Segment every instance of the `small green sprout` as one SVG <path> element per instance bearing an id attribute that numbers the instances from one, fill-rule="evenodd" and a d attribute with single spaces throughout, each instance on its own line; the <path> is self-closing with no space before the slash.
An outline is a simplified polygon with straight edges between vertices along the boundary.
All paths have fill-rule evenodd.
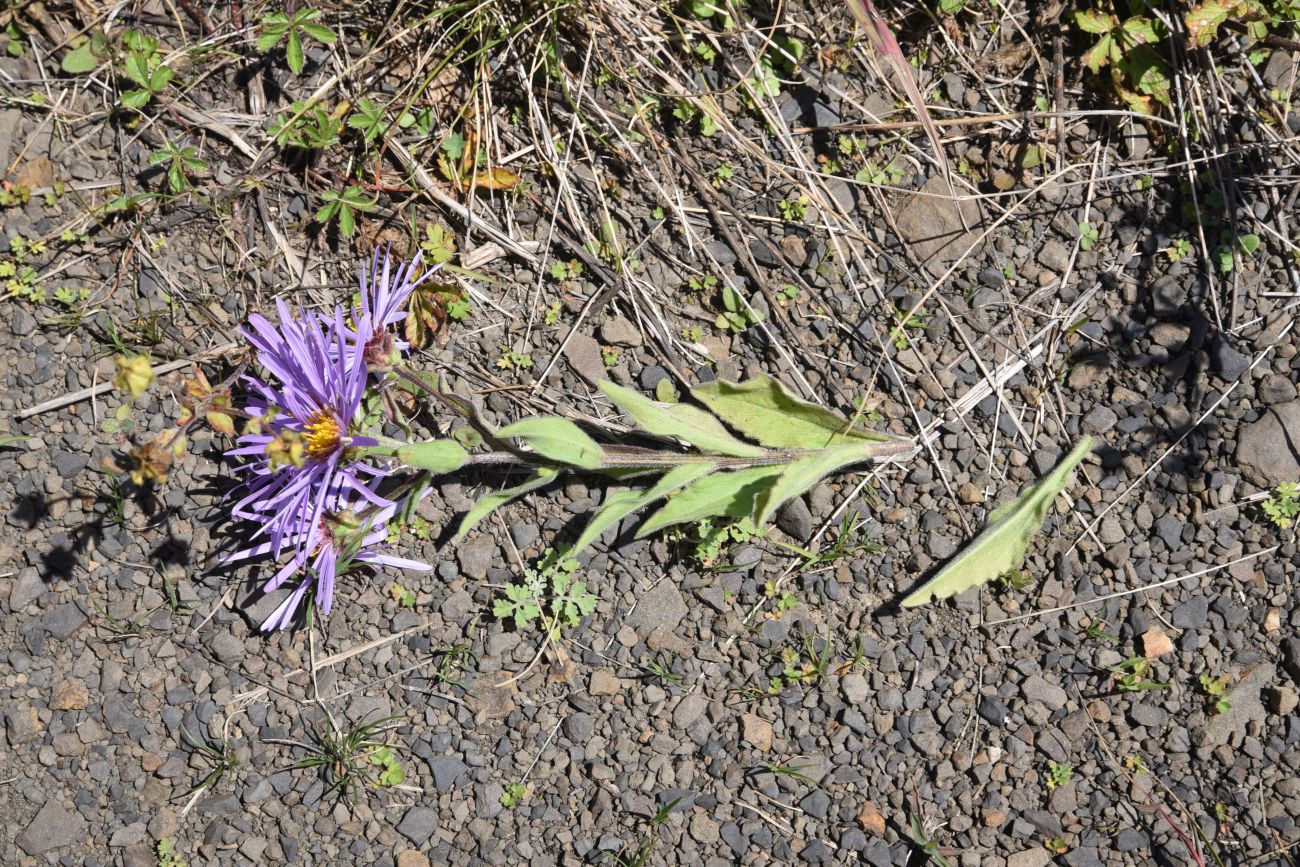
<path id="1" fill-rule="evenodd" d="M 1186 238 L 1180 238 L 1175 240 L 1171 246 L 1165 249 L 1165 251 L 1171 262 L 1177 262 L 1191 255 L 1193 251 L 1193 246 L 1191 240 Z"/>
<path id="2" fill-rule="evenodd" d="M 342 191 L 327 190 L 320 195 L 325 204 L 316 213 L 316 220 L 321 223 L 328 223 L 332 220 L 337 220 L 340 233 L 345 237 L 350 237 L 356 232 L 356 213 L 372 211 L 376 205 L 375 201 L 368 199 L 363 189 L 356 185 L 350 185 Z"/>
<path id="3" fill-rule="evenodd" d="M 186 867 L 186 862 L 175 850 L 174 841 L 170 838 L 163 838 L 158 841 L 155 847 L 158 867 Z"/>
<path id="4" fill-rule="evenodd" d="M 794 199 L 783 199 L 777 202 L 777 207 L 783 219 L 787 222 L 801 222 L 806 218 L 809 201 L 807 195 L 803 194 Z"/>
<path id="5" fill-rule="evenodd" d="M 1272 523 L 1279 529 L 1287 529 L 1291 527 L 1297 515 L 1300 515 L 1300 486 L 1293 482 L 1283 482 L 1276 487 L 1274 494 L 1261 503 L 1263 510 Z"/>
<path id="6" fill-rule="evenodd" d="M 1099 229 L 1086 221 L 1080 221 L 1078 225 L 1079 238 L 1080 248 L 1085 251 L 1090 251 L 1099 239 Z"/>
<path id="7" fill-rule="evenodd" d="M 1126 693 L 1165 688 L 1169 686 L 1168 682 L 1161 683 L 1146 679 L 1151 667 L 1151 662 L 1143 657 L 1135 656 L 1113 665 L 1107 666 L 1106 670 L 1111 672 L 1114 687 L 1117 691 Z"/>
<path id="8" fill-rule="evenodd" d="M 622 356 L 621 350 L 616 347 L 603 347 L 601 350 L 602 360 L 606 367 L 615 367 L 620 363 Z"/>
<path id="9" fill-rule="evenodd" d="M 503 792 L 500 798 L 501 805 L 506 808 L 512 808 L 523 802 L 529 796 L 529 788 L 522 783 L 508 783 L 503 788 Z"/>
<path id="10" fill-rule="evenodd" d="M 120 93 L 121 102 L 126 107 L 139 110 L 164 91 L 174 77 L 174 71 L 161 62 L 159 41 L 138 31 L 130 30 L 123 37 L 123 45 L 128 52 L 122 68 L 122 73 L 139 87 Z"/>
<path id="11" fill-rule="evenodd" d="M 161 149 L 152 153 L 148 159 L 149 166 L 157 167 L 165 165 L 168 184 L 173 193 L 180 194 L 191 188 L 190 176 L 208 171 L 208 164 L 198 156 L 197 150 L 191 146 L 179 147 L 168 139 Z"/>
<path id="12" fill-rule="evenodd" d="M 302 73 L 305 63 L 303 36 L 309 37 L 327 45 L 333 45 L 338 35 L 320 22 L 322 13 L 319 9 L 304 7 L 291 12 L 271 12 L 263 19 L 261 36 L 257 40 L 257 51 L 266 52 L 282 41 L 286 41 L 286 63 L 295 76 Z"/>
<path id="13" fill-rule="evenodd" d="M 1049 761 L 1047 784 L 1048 790 L 1054 790 L 1069 783 L 1073 775 L 1073 767 L 1066 763 L 1059 763 L 1055 761 Z"/>
<path id="14" fill-rule="evenodd" d="M 762 321 L 762 315 L 745 302 L 741 295 L 729 286 L 724 286 L 721 294 L 724 310 L 717 314 L 714 325 L 721 330 L 728 330 L 738 334 L 750 327 Z"/>
<path id="15" fill-rule="evenodd" d="M 1225 696 L 1231 680 L 1231 674 L 1226 674 L 1216 678 L 1204 673 L 1199 678 L 1201 688 L 1206 697 L 1212 713 L 1218 715 L 1226 712 L 1232 707 Z"/>
<path id="16" fill-rule="evenodd" d="M 524 628 L 539 620 L 544 623 L 550 636 L 557 637 L 562 627 L 576 625 L 596 608 L 597 599 L 575 575 L 579 567 L 578 561 L 560 552 L 548 548 L 536 566 L 526 568 L 519 583 L 507 585 L 493 604 L 493 615 L 500 619 L 513 621 L 516 627 Z"/>

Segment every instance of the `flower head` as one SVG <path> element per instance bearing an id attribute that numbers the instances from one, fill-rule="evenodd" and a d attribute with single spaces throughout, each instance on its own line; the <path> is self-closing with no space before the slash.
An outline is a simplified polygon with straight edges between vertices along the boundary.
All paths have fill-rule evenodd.
<path id="1" fill-rule="evenodd" d="M 374 440 L 349 432 L 359 415 L 368 371 L 361 354 L 363 347 L 347 342 L 341 311 L 336 311 L 333 322 L 300 311 L 296 318 L 282 301 L 278 303 L 280 322 L 276 327 L 260 315 L 252 315 L 246 337 L 257 351 L 259 362 L 271 375 L 266 382 L 250 377 L 245 381 L 253 399 L 247 411 L 262 418 L 259 432 L 243 435 L 228 456 L 253 459 L 241 468 L 248 474 L 243 494 L 231 510 L 233 516 L 262 524 L 255 536 L 270 535 L 271 552 L 277 557 L 286 545 L 305 546 L 302 527 L 318 524 L 324 513 L 358 497 L 381 505 L 385 502 L 371 492 L 369 482 L 386 474 L 383 470 L 347 459 L 349 446 L 374 444 Z"/>
<path id="2" fill-rule="evenodd" d="M 352 430 L 360 416 L 369 368 L 365 360 L 366 346 L 345 328 L 342 311 L 336 309 L 332 320 L 298 311 L 296 317 L 283 301 L 278 303 L 279 326 L 256 314 L 245 333 L 270 377 L 246 379 L 252 399 L 248 410 L 258 422 L 227 455 L 251 459 L 240 468 L 248 474 L 241 497 L 231 509 L 232 516 L 258 523 L 253 545 L 226 558 L 226 563 L 266 555 L 278 559 L 287 549 L 292 555 L 263 588 L 269 593 L 300 573 L 306 573 L 294 591 L 260 627 L 266 631 L 289 626 L 309 589 L 322 614 L 331 610 L 335 577 L 349 564 L 358 562 L 418 569 L 430 568 L 425 564 L 372 550 L 384 541 L 397 504 L 379 495 L 375 487 L 388 471 L 353 459 L 351 447 L 377 444 Z"/>
<path id="3" fill-rule="evenodd" d="M 382 369 L 387 366 L 394 353 L 405 351 L 409 346 L 406 342 L 395 337 L 389 328 L 407 318 L 406 306 L 411 294 L 432 271 L 426 271 L 418 277 L 412 277 L 419 270 L 423 255 L 418 252 L 410 261 L 393 263 L 389 249 L 382 251 L 376 251 L 368 274 L 364 271 L 360 274 L 361 309 L 354 314 L 357 326 L 351 336 L 355 342 L 363 344 L 363 356 L 373 368 Z"/>
<path id="4" fill-rule="evenodd" d="M 396 511 L 396 504 L 372 494 L 370 502 L 361 505 L 359 511 L 348 506 L 324 512 L 316 523 L 303 523 L 288 534 L 298 552 L 262 588 L 268 593 L 273 592 L 299 573 L 303 573 L 297 586 L 260 625 L 261 631 L 272 631 L 290 626 L 310 590 L 315 606 L 323 614 L 328 614 L 332 607 L 335 580 L 350 566 L 359 563 L 425 571 L 430 568 L 428 564 L 387 554 L 380 550 L 388 535 L 388 525 Z M 230 556 L 229 561 L 233 561 L 272 553 L 272 543 L 266 542 Z"/>

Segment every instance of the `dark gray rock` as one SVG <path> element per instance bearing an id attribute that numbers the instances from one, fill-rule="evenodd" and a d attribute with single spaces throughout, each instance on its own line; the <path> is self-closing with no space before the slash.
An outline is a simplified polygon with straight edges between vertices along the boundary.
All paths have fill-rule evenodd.
<path id="1" fill-rule="evenodd" d="M 825 792 L 819 789 L 810 793 L 799 803 L 799 807 L 807 814 L 819 819 L 824 818 L 830 807 L 830 796 Z"/>
<path id="2" fill-rule="evenodd" d="M 1204 597 L 1196 596 L 1176 606 L 1171 612 L 1171 621 L 1173 625 L 1181 629 L 1197 629 L 1203 627 L 1208 619 L 1209 607 L 1208 600 Z"/>
<path id="3" fill-rule="evenodd" d="M 1228 382 L 1235 382 L 1244 374 L 1249 367 L 1251 362 L 1250 357 L 1238 351 L 1221 332 L 1213 336 L 1209 342 L 1209 349 L 1212 366 L 1215 372 L 1224 380 Z"/>
<path id="4" fill-rule="evenodd" d="M 975 201 L 969 199 L 959 202 L 953 200 L 947 182 L 936 174 L 928 179 L 919 191 L 920 195 L 911 196 L 896 213 L 896 225 L 899 233 L 920 262 L 935 276 L 942 274 L 949 264 L 963 254 L 980 236 L 969 229 L 977 229 L 981 219 L 979 209 Z"/>
<path id="5" fill-rule="evenodd" d="M 981 718 L 993 725 L 1001 725 L 1009 714 L 1009 710 L 1005 703 L 997 695 L 985 695 L 980 697 L 977 706 L 977 712 Z"/>
<path id="6" fill-rule="evenodd" d="M 674 581 L 667 579 L 659 581 L 638 599 L 635 609 L 626 617 L 626 624 L 644 636 L 661 626 L 669 630 L 675 628 L 687 614 L 688 609 Z"/>
<path id="7" fill-rule="evenodd" d="M 426 760 L 438 790 L 447 791 L 455 787 L 469 769 L 461 758 L 454 756 L 436 756 Z"/>
<path id="8" fill-rule="evenodd" d="M 591 738 L 594 728 L 592 717 L 585 713 L 575 713 L 567 717 L 564 722 L 564 733 L 573 744 L 583 745 Z"/>
<path id="9" fill-rule="evenodd" d="M 1157 520 L 1154 525 L 1155 532 L 1170 551 L 1176 551 L 1182 546 L 1181 538 L 1184 526 L 1184 522 L 1175 515 L 1167 513 Z"/>
<path id="10" fill-rule="evenodd" d="M 439 828 L 439 820 L 437 812 L 431 809 L 416 806 L 408 809 L 395 829 L 417 846 L 425 846 Z"/>
<path id="11" fill-rule="evenodd" d="M 87 829 L 87 824 L 80 814 L 66 810 L 61 804 L 52 800 L 46 802 L 27 826 L 15 839 L 18 847 L 31 856 L 37 856 L 52 850 L 62 848 L 83 840 Z"/>
<path id="12" fill-rule="evenodd" d="M 1300 401 L 1292 401 L 1270 407 L 1257 419 L 1238 428 L 1236 459 L 1246 478 L 1254 484 L 1270 487 L 1300 478 Z"/>

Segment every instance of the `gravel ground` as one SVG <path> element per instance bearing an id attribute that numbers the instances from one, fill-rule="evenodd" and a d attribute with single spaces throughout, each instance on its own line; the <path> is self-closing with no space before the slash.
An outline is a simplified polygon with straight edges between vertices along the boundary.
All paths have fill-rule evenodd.
<path id="1" fill-rule="evenodd" d="M 972 198 L 957 209 L 939 172 L 884 130 L 859 134 L 873 154 L 896 155 L 901 175 L 887 186 L 854 186 L 832 172 L 806 180 L 813 197 L 804 220 L 783 220 L 778 202 L 799 194 L 739 146 L 692 135 L 662 180 L 682 193 L 688 227 L 654 213 L 659 193 L 630 184 L 616 205 L 641 267 L 618 294 L 592 268 L 553 281 L 544 265 L 486 248 L 472 318 L 449 326 L 417 363 L 445 373 L 497 423 L 542 410 L 601 425 L 617 419 L 591 383 L 605 377 L 640 389 L 767 373 L 841 411 L 864 397 L 876 428 L 928 440 L 917 460 L 830 479 L 785 509 L 770 539 L 735 540 L 704 565 L 687 542 L 609 534 L 580 560 L 598 608 L 554 644 L 491 617 L 492 598 L 607 495 L 601 480 L 582 477 L 512 505 L 454 546 L 448 530 L 495 476 L 465 477 L 437 486 L 418 511 L 431 531 L 402 541 L 433 572 L 362 576 L 340 587 L 334 613 L 308 629 L 263 637 L 254 628 L 278 600 L 254 592 L 266 570 L 220 566 L 239 538 L 222 516 L 224 437 L 198 431 L 162 486 L 117 488 L 105 462 L 176 420 L 176 381 L 166 378 L 130 410 L 131 431 L 113 430 L 122 396 L 110 391 L 21 418 L 20 410 L 112 380 L 112 328 L 136 345 L 153 334 L 156 360 L 203 358 L 213 382 L 231 372 L 239 323 L 290 286 L 302 302 L 345 300 L 366 242 L 332 244 L 310 230 L 313 206 L 287 188 L 269 189 L 262 204 L 308 266 L 299 285 L 251 196 L 234 200 L 240 235 L 203 207 L 180 205 L 102 227 L 44 263 L 52 282 L 93 292 L 95 315 L 69 327 L 56 307 L 12 300 L 0 329 L 0 433 L 33 437 L 0 450 L 0 602 L 3 864 L 159 864 L 156 843 L 167 838 L 190 864 L 608 864 L 641 848 L 650 864 L 922 863 L 920 835 L 958 865 L 1194 864 L 1189 845 L 1228 864 L 1286 863 L 1300 836 L 1300 651 L 1295 532 L 1272 525 L 1259 505 L 1273 485 L 1300 479 L 1295 260 L 1270 230 L 1287 222 L 1288 131 L 1231 121 L 1243 157 L 1223 160 L 1235 217 L 1266 240 L 1228 275 L 1170 249 L 1196 234 L 1191 186 L 1156 130 L 1077 115 L 1042 168 L 1010 177 L 1019 124 L 957 133 L 947 155 Z M 143 162 L 151 148 L 103 122 L 71 121 L 73 136 L 53 135 L 48 112 L 26 106 L 0 115 L 0 165 L 85 190 L 3 210 L 3 240 L 56 234 L 82 211 L 99 178 L 158 183 Z M 959 550 L 993 506 L 1050 469 L 1083 433 L 1100 440 L 1025 561 L 1026 586 L 990 587 L 916 610 L 899 610 L 895 599 Z M 734 124 L 771 163 L 808 166 L 835 146 L 824 134 L 788 145 L 789 132 L 894 112 L 864 68 L 829 71 L 773 98 L 783 136 L 748 114 Z M 321 730 L 390 716 L 406 780 L 339 802 L 319 772 L 293 767 Z M 1014 87 L 952 68 L 929 82 L 938 103 L 981 114 L 1003 110 Z M 685 278 L 710 274 L 740 289 L 765 319 L 737 334 L 712 327 L 717 302 Z M 532 251 L 555 241 L 550 208 L 486 198 L 482 206 Z M 772 540 L 826 548 L 853 513 L 855 550 L 808 570 Z M 225 141 L 205 144 L 215 184 L 230 184 L 250 162 Z M 1107 667 L 1148 658 L 1150 689 L 1125 690 Z M 9 82 L 36 82 L 44 74 L 32 58 L 0 60 Z M 737 166 L 731 184 L 699 183 L 722 158 Z M 529 369 L 499 369 L 503 348 L 532 355 Z M 596 183 L 576 172 L 577 201 L 594 208 Z M 1224 677 L 1224 709 L 1200 685 Z M 462 254 L 487 247 L 458 228 Z M 390 592 L 394 581 L 415 594 L 407 607 Z M 1262 72 L 1274 87 L 1286 69 L 1270 62 Z M 1081 220 L 1098 236 L 1081 245 Z"/>

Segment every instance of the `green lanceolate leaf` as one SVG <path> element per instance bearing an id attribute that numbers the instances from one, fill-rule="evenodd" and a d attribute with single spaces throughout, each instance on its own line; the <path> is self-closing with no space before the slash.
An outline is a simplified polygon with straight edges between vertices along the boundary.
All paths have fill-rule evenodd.
<path id="1" fill-rule="evenodd" d="M 770 448 L 818 449 L 838 440 L 885 441 L 890 437 L 851 424 L 833 412 L 795 397 L 777 380 L 764 376 L 741 383 L 730 383 L 719 380 L 693 389 L 691 394 L 724 422 L 745 435 Z"/>
<path id="2" fill-rule="evenodd" d="M 1017 498 L 993 511 L 989 516 L 987 527 L 955 558 L 931 580 L 902 601 L 902 607 L 913 607 L 928 603 L 932 598 L 943 599 L 998 577 L 1022 564 L 1033 535 L 1039 531 L 1055 497 L 1067 486 L 1073 470 L 1092 449 L 1092 437 L 1086 437 L 1049 475 L 1026 490 Z"/>
<path id="3" fill-rule="evenodd" d="M 754 521 L 760 526 L 764 525 L 782 504 L 806 491 L 827 475 L 848 465 L 870 460 L 873 443 L 859 441 L 830 446 L 820 451 L 798 459 L 783 467 L 771 487 L 758 497 L 758 510 Z"/>
<path id="4" fill-rule="evenodd" d="M 466 450 L 456 441 L 443 439 L 405 445 L 397 449 L 397 457 L 401 462 L 410 467 L 428 470 L 438 474 L 450 473 L 462 467 L 468 458 Z"/>
<path id="5" fill-rule="evenodd" d="M 712 471 L 716 465 L 709 463 L 692 463 L 672 468 L 657 483 L 646 489 L 621 491 L 607 495 L 601 505 L 593 514 L 589 522 L 570 551 L 570 555 L 575 554 L 593 542 L 607 529 L 628 515 L 668 495 Z"/>
<path id="6" fill-rule="evenodd" d="M 667 404 L 654 401 L 633 390 L 622 387 L 605 380 L 599 383 L 599 387 L 618 407 L 646 431 L 657 436 L 676 437 L 703 451 L 738 457 L 756 456 L 762 453 L 762 449 L 741 441 L 728 432 L 717 418 L 695 407 L 682 404 Z"/>
<path id="7" fill-rule="evenodd" d="M 781 466 L 760 466 L 709 475 L 697 480 L 670 497 L 666 504 L 647 519 L 637 533 L 639 539 L 657 530 L 677 524 L 694 522 L 706 518 L 742 518 L 753 513 L 756 498 L 770 487 L 776 476 L 785 468 Z"/>
<path id="8" fill-rule="evenodd" d="M 495 509 L 516 498 L 546 485 L 557 477 L 557 471 L 550 468 L 540 468 L 536 475 L 517 486 L 485 495 L 466 513 L 456 534 L 457 539 L 463 538 L 477 523 Z"/>
<path id="9" fill-rule="evenodd" d="M 504 439 L 512 437 L 520 439 L 545 458 L 560 463 L 585 469 L 595 469 L 601 465 L 603 451 L 597 443 L 574 423 L 558 417 L 536 417 L 521 420 L 499 430 L 497 436 Z"/>

